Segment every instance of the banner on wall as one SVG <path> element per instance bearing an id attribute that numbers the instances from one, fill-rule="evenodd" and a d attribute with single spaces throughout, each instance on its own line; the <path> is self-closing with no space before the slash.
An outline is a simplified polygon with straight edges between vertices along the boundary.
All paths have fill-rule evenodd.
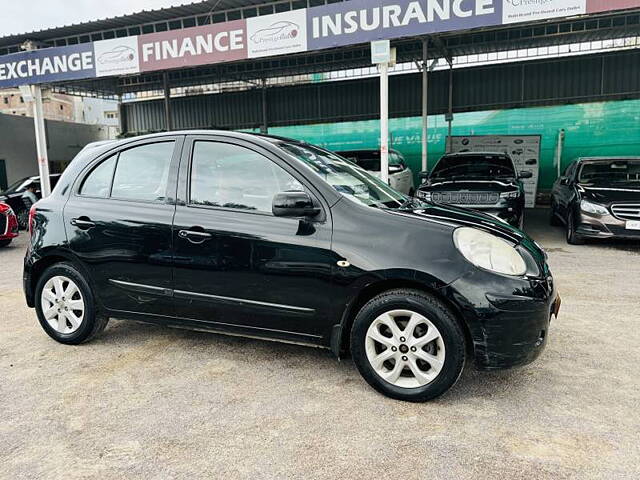
<path id="1" fill-rule="evenodd" d="M 0 89 L 24 85 L 130 74 L 289 54 L 364 43 L 376 40 L 386 40 L 444 32 L 510 24 L 640 7 L 640 0 L 382 0 L 375 2 L 368 0 L 351 0 L 321 6 L 227 22 L 169 31 L 7 55 L 0 57 Z"/>
<path id="2" fill-rule="evenodd" d="M 541 135 L 490 135 L 488 136 L 453 136 L 451 143 L 453 153 L 472 152 L 498 152 L 507 154 L 512 158 L 517 172 L 532 172 L 533 178 L 523 180 L 525 191 L 525 203 L 527 208 L 534 208 L 536 204 L 536 197 L 538 188 L 540 169 L 541 145 Z"/>

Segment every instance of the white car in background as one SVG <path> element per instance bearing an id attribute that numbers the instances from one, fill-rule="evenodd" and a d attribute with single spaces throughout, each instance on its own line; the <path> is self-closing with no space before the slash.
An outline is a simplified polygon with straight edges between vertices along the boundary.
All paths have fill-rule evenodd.
<path id="1" fill-rule="evenodd" d="M 401 153 L 395 150 L 390 150 L 389 155 L 389 183 L 392 188 L 406 195 L 413 196 L 415 188 L 413 172 L 407 167 L 406 162 Z M 359 149 L 361 150 L 340 151 L 335 153 L 349 160 L 380 178 L 381 169 L 380 165 L 381 161 L 381 154 L 379 149 Z"/>

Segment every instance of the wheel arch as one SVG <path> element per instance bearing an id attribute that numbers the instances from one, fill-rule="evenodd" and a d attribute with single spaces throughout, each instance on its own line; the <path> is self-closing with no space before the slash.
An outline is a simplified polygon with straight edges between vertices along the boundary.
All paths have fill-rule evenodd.
<path id="1" fill-rule="evenodd" d="M 452 312 L 464 334 L 466 347 L 472 350 L 474 343 L 470 328 L 464 319 L 461 309 L 432 285 L 425 284 L 417 280 L 407 279 L 384 279 L 369 284 L 362 288 L 358 293 L 346 306 L 342 315 L 341 322 L 333 327 L 331 334 L 331 350 L 339 359 L 349 352 L 350 335 L 354 320 L 361 308 L 372 299 L 383 292 L 399 289 L 410 289 L 420 291 L 433 296 L 443 303 Z"/>

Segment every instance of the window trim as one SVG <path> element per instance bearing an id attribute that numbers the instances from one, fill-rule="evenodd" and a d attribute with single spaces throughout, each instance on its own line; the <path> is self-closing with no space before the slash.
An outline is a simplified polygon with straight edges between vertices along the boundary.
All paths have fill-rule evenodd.
<path id="1" fill-rule="evenodd" d="M 258 147 L 248 143 L 233 141 L 237 139 L 230 137 L 215 137 L 193 136 L 188 138 L 189 144 L 189 148 L 184 150 L 187 156 L 186 160 L 188 163 L 185 173 L 186 180 L 181 179 L 180 182 L 186 182 L 185 186 L 183 204 L 188 208 L 213 211 L 218 211 L 256 215 L 272 218 L 277 218 L 271 211 L 267 212 L 238 209 L 234 208 L 195 204 L 191 202 L 191 191 L 193 163 L 196 143 L 200 142 L 217 143 L 227 144 L 246 149 L 251 151 L 262 157 L 287 173 L 300 183 L 304 187 L 304 191 L 309 194 L 314 202 L 318 204 L 322 210 L 322 219 L 326 218 L 325 208 L 322 202 L 318 199 L 318 195 L 309 191 L 308 182 L 304 181 L 282 165 L 269 156 L 266 152 L 260 151 Z"/>
<path id="2" fill-rule="evenodd" d="M 175 189 L 173 183 L 172 171 L 175 170 L 172 164 L 176 161 L 176 157 L 180 158 L 183 144 L 181 141 L 185 137 L 179 136 L 171 136 L 167 137 L 160 137 L 144 141 L 127 144 L 116 149 L 106 152 L 96 159 L 88 164 L 81 172 L 74 184 L 73 189 L 73 196 L 79 198 L 133 203 L 151 205 L 175 205 L 175 200 L 171 194 Z M 174 143 L 174 148 L 169 163 L 169 175 L 167 180 L 165 201 L 131 199 L 116 197 L 112 196 L 114 181 L 121 153 L 136 148 L 160 143 Z M 86 179 L 103 163 L 116 156 L 116 162 L 112 174 L 109 190 L 109 195 L 106 197 L 100 197 L 89 195 L 85 195 L 80 193 Z"/>

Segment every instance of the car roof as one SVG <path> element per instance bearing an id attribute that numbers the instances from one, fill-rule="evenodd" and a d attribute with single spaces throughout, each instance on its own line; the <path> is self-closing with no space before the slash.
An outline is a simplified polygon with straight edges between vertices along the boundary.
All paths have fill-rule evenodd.
<path id="1" fill-rule="evenodd" d="M 474 152 L 458 152 L 450 153 L 443 155 L 446 157 L 454 157 L 477 156 L 492 156 L 509 157 L 508 153 L 500 152 L 492 152 L 488 151 L 486 152 L 482 151 Z"/>
<path id="2" fill-rule="evenodd" d="M 627 160 L 636 161 L 640 161 L 640 157 L 626 156 L 603 156 L 599 157 L 581 157 L 577 159 L 578 162 L 583 163 L 595 163 L 600 162 L 621 161 L 629 161 Z"/>

